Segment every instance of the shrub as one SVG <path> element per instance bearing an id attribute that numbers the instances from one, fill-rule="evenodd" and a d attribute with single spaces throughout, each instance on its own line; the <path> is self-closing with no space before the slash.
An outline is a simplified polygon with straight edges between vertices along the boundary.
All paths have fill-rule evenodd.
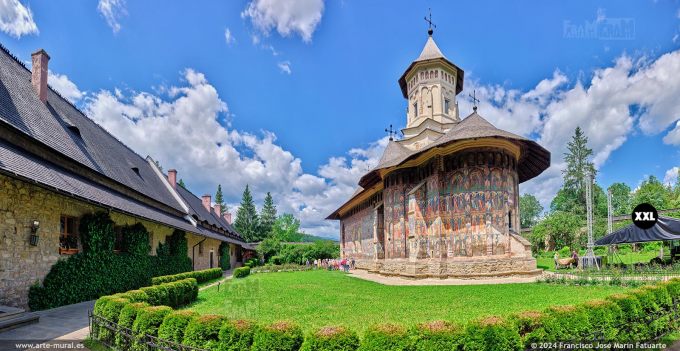
<path id="1" fill-rule="evenodd" d="M 219 262 L 220 268 L 225 271 L 230 269 L 231 268 L 230 259 L 231 258 L 230 253 L 230 248 L 228 243 L 226 242 L 221 242 L 219 248 L 219 256 L 220 254 Z"/>
<path id="2" fill-rule="evenodd" d="M 360 345 L 359 339 L 356 333 L 341 326 L 327 326 L 321 328 L 307 336 L 302 346 L 301 351 L 354 351 L 358 349 Z"/>
<path id="3" fill-rule="evenodd" d="M 130 303 L 125 305 L 121 311 L 119 317 L 118 324 L 119 328 L 123 328 L 132 329 L 133 325 L 138 313 L 144 308 L 149 306 L 149 304 L 142 302 L 138 302 L 136 303 Z M 115 343 L 118 349 L 127 350 L 130 345 L 130 340 L 127 339 L 127 337 L 120 333 L 117 333 L 115 339 Z"/>
<path id="4" fill-rule="evenodd" d="M 202 315 L 191 320 L 186 327 L 183 342 L 184 345 L 209 350 L 214 350 L 218 348 L 219 333 L 223 323 L 226 321 L 226 317 L 215 315 Z"/>
<path id="5" fill-rule="evenodd" d="M 252 351 L 296 351 L 300 349 L 304 339 L 302 331 L 298 325 L 289 322 L 281 321 L 259 328 L 258 329 L 255 334 L 252 347 Z"/>
<path id="6" fill-rule="evenodd" d="M 495 316 L 485 318 L 471 323 L 467 326 L 463 339 L 463 343 L 465 351 L 472 350 L 488 351 L 513 350 L 523 350 L 520 336 L 515 325 L 507 320 Z"/>
<path id="7" fill-rule="evenodd" d="M 527 350 L 531 348 L 531 344 L 546 341 L 545 331 L 542 327 L 542 321 L 545 317 L 544 313 L 537 311 L 525 311 L 514 314 L 508 319 L 515 324 L 523 344 Z"/>
<path id="8" fill-rule="evenodd" d="M 243 278 L 249 275 L 250 273 L 250 267 L 239 267 L 241 268 L 236 268 L 233 272 L 233 277 L 236 278 Z"/>
<path id="9" fill-rule="evenodd" d="M 101 298 L 95 303 L 94 312 L 97 315 L 113 323 L 118 323 L 120 314 L 122 310 L 130 301 L 126 299 L 118 297 L 107 296 Z M 102 326 L 98 328 L 95 332 L 98 339 L 109 343 L 113 342 L 114 336 L 114 332 Z"/>
<path id="10" fill-rule="evenodd" d="M 622 340 L 638 341 L 643 334 L 642 332 L 647 326 L 642 322 L 644 317 L 644 313 L 639 300 L 634 296 L 626 294 L 615 294 L 608 297 L 607 300 L 614 302 L 622 310 L 622 319 L 625 323 L 626 327 L 619 330 L 619 338 Z"/>
<path id="11" fill-rule="evenodd" d="M 159 326 L 158 333 L 159 338 L 177 343 L 181 343 L 184 338 L 185 329 L 192 319 L 198 315 L 197 312 L 186 310 L 172 312 L 165 316 L 161 325 Z"/>
<path id="12" fill-rule="evenodd" d="M 182 280 L 189 278 L 194 278 L 199 283 L 201 283 L 220 278 L 223 274 L 222 268 L 213 268 L 210 269 L 188 272 L 177 274 L 172 275 L 160 276 L 152 278 L 152 284 L 157 285 Z"/>
<path id="13" fill-rule="evenodd" d="M 369 327 L 366 331 L 363 338 L 361 346 L 359 350 L 364 351 L 395 351 L 410 350 L 412 345 L 412 341 L 408 332 L 403 326 L 392 324 L 379 324 Z"/>
<path id="14" fill-rule="evenodd" d="M 149 298 L 147 294 L 143 291 L 138 289 L 134 290 L 131 290 L 124 293 L 120 294 L 121 296 L 130 300 L 130 302 L 148 302 Z"/>
<path id="15" fill-rule="evenodd" d="M 148 297 L 148 303 L 153 306 L 164 305 L 170 305 L 169 298 L 169 294 L 166 283 L 161 285 L 157 285 L 145 287 L 139 289 L 144 292 Z"/>
<path id="16" fill-rule="evenodd" d="M 435 321 L 416 325 L 411 331 L 413 335 L 415 343 L 412 350 L 416 351 L 456 350 L 460 344 L 462 336 L 462 328 L 454 324 L 443 321 Z"/>
<path id="17" fill-rule="evenodd" d="M 587 315 L 583 309 L 572 306 L 552 306 L 546 312 L 545 316 L 542 320 L 541 327 L 545 333 L 546 341 L 576 341 L 586 337 L 591 330 Z"/>
<path id="18" fill-rule="evenodd" d="M 253 343 L 254 335 L 257 328 L 255 324 L 249 321 L 243 320 L 229 320 L 223 324 L 219 332 L 219 341 L 218 350 L 223 351 L 235 351 L 250 350 Z"/>
<path id="19" fill-rule="evenodd" d="M 139 342 L 145 335 L 158 336 L 158 328 L 162 323 L 165 316 L 172 312 L 172 308 L 165 306 L 152 306 L 146 307 L 138 311 L 137 315 L 132 327 L 132 331 L 136 340 L 134 342 L 132 347 L 136 350 L 148 350 L 149 348 L 139 343 Z"/>
<path id="20" fill-rule="evenodd" d="M 592 332 L 601 333 L 601 335 L 595 337 L 600 338 L 606 341 L 615 341 L 619 331 L 619 327 L 623 322 L 623 317 L 621 308 L 618 305 L 611 301 L 603 300 L 592 300 L 585 303 L 583 307 L 589 322 L 592 327 Z"/>

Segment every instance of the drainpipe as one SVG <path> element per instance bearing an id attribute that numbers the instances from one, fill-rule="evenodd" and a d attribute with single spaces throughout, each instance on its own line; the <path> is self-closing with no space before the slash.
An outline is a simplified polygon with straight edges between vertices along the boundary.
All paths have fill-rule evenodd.
<path id="1" fill-rule="evenodd" d="M 195 248 L 208 239 L 204 237 L 204 238 L 192 247 L 192 269 L 195 270 Z"/>

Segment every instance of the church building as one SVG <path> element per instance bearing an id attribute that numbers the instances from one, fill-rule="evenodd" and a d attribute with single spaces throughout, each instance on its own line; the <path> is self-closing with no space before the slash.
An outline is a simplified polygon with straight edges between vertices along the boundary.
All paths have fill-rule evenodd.
<path id="1" fill-rule="evenodd" d="M 478 114 L 476 105 L 471 115 L 461 119 L 456 96 L 463 90 L 464 72 L 442 54 L 434 40 L 431 29 L 422 52 L 408 67 L 398 81 L 407 104 L 406 124 L 401 141 L 391 138 L 377 166 L 360 178 L 358 188 L 349 200 L 326 219 L 339 220 L 342 257 L 355 259 L 357 267 L 382 274 L 416 278 L 439 277 L 474 278 L 512 276 L 530 276 L 538 273 L 529 242 L 519 235 L 519 184 L 535 177 L 550 166 L 550 153 L 534 141 L 497 128 Z"/>

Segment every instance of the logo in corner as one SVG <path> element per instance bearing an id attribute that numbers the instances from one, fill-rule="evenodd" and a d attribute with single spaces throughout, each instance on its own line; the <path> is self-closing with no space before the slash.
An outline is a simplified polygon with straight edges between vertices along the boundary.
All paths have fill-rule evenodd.
<path id="1" fill-rule="evenodd" d="M 646 203 L 641 203 L 635 207 L 631 215 L 632 220 L 635 225 L 639 228 L 644 229 L 650 229 L 657 223 L 658 219 L 658 213 L 655 207 L 650 204 Z"/>

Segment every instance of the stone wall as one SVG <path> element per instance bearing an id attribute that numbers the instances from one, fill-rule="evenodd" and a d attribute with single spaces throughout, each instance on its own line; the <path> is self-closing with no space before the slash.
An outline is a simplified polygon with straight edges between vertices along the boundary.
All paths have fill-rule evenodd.
<path id="1" fill-rule="evenodd" d="M 80 218 L 83 214 L 106 210 L 98 206 L 74 199 L 20 180 L 0 175 L 0 305 L 27 307 L 28 290 L 31 285 L 41 281 L 50 270 L 52 265 L 60 259 L 69 257 L 59 253 L 60 219 L 62 215 Z M 173 233 L 173 228 L 113 211 L 110 216 L 116 225 L 129 225 L 141 222 L 150 233 L 151 253 L 154 254 L 159 242 L 165 242 L 165 237 Z M 203 245 L 203 254 L 199 254 L 196 247 L 196 262 L 195 269 L 204 269 L 210 266 L 210 250 L 214 252 L 213 267 L 219 267 L 219 240 L 207 239 Z M 31 225 L 35 219 L 41 223 L 38 231 L 39 241 L 37 246 L 30 246 Z M 192 246 L 204 238 L 187 232 L 188 250 L 190 258 Z"/>

